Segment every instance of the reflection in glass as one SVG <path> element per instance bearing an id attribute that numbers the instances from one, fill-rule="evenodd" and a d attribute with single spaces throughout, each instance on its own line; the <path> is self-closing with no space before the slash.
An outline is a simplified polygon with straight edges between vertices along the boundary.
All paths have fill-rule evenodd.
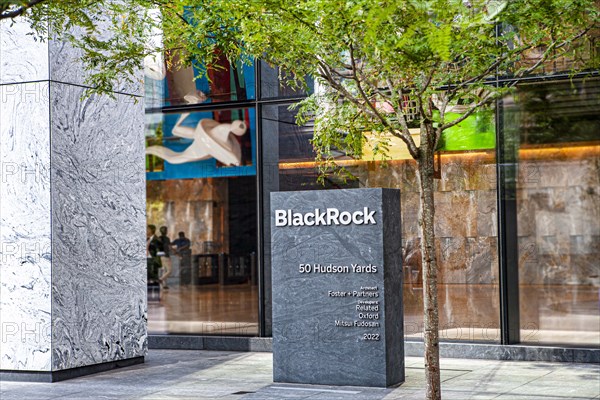
<path id="1" fill-rule="evenodd" d="M 147 222 L 157 227 L 157 235 L 162 246 L 158 252 L 161 268 L 156 275 L 160 282 L 160 289 L 154 288 L 149 295 L 149 332 L 234 335 L 258 335 L 257 205 L 256 176 L 256 143 L 254 109 L 233 110 L 176 114 L 147 113 L 146 145 L 167 149 L 175 155 L 183 154 L 196 143 L 205 144 L 208 138 L 195 134 L 212 135 L 210 139 L 236 156 L 233 162 L 210 146 L 200 157 L 177 161 L 156 151 L 147 156 Z"/>
<path id="2" fill-rule="evenodd" d="M 185 104 L 185 97 L 191 95 L 198 96 L 202 102 L 218 102 L 254 99 L 254 66 L 244 64 L 240 62 L 230 63 L 224 56 L 218 60 L 218 67 L 209 69 L 207 77 L 195 78 L 199 76 L 200 71 L 195 67 L 167 70 L 166 82 L 167 92 L 165 99 L 165 105 L 174 105 Z"/>
<path id="3" fill-rule="evenodd" d="M 600 152 L 600 79 L 591 79 L 584 82 L 560 82 L 533 84 L 520 87 L 515 96 L 505 100 L 505 125 L 511 139 L 518 143 L 518 164 L 517 187 L 521 337 L 523 342 L 569 344 L 600 346 L 600 184 L 599 180 Z"/>
<path id="4" fill-rule="evenodd" d="M 154 333 L 180 333 L 258 335 L 257 251 L 256 242 L 257 223 L 256 214 L 256 179 L 252 176 L 240 177 L 173 180 L 148 180 L 147 185 L 147 221 L 158 227 L 165 227 L 169 245 L 163 248 L 162 269 L 159 274 L 163 280 L 159 298 L 149 299 L 149 332 Z"/>
<path id="5" fill-rule="evenodd" d="M 255 82 L 254 63 L 248 65 L 239 61 L 231 63 L 224 57 L 220 57 L 216 67 L 208 70 L 207 76 L 201 76 L 201 72 L 197 65 L 186 67 L 180 67 L 177 59 L 173 59 L 171 68 L 166 68 L 166 73 L 164 79 L 155 79 L 146 75 L 146 90 L 152 100 L 146 107 L 151 110 L 164 106 L 174 106 L 185 105 L 189 103 L 188 98 L 193 97 L 198 99 L 197 103 L 212 103 L 251 100 L 255 98 Z"/>
<path id="6" fill-rule="evenodd" d="M 285 72 L 280 70 L 278 67 L 274 67 L 265 62 L 261 62 L 260 72 L 261 76 L 260 84 L 261 92 L 261 99 L 291 98 L 304 96 L 312 94 L 314 90 L 314 83 L 312 78 L 307 78 L 306 84 L 306 88 L 294 88 L 284 83 L 286 76 Z"/>
<path id="7" fill-rule="evenodd" d="M 466 121 L 459 129 L 469 131 L 469 140 L 460 151 L 443 151 L 441 155 L 441 179 L 436 181 L 436 244 L 439 267 L 440 337 L 444 340 L 499 341 L 499 303 L 498 280 L 496 167 L 494 146 L 495 138 L 493 116 L 488 113 Z M 300 128 L 292 126 L 293 114 L 284 106 L 265 106 L 262 124 L 275 132 L 265 130 L 265 134 L 277 135 L 279 156 L 278 185 L 280 191 L 364 187 L 398 188 L 401 192 L 402 237 L 403 244 L 405 336 L 413 338 L 422 338 L 423 326 L 422 294 L 423 290 L 419 232 L 417 219 L 419 204 L 415 162 L 410 159 L 401 142 L 390 142 L 391 160 L 385 164 L 372 160 L 367 147 L 362 159 L 354 160 L 340 153 L 338 159 L 357 179 L 347 181 L 331 178 L 322 186 L 316 183 L 317 173 L 314 162 L 314 153 L 309 141 L 312 136 L 310 127 Z M 447 143 L 458 145 L 455 139 L 449 136 Z M 476 126 L 483 127 L 474 133 L 468 129 Z"/>

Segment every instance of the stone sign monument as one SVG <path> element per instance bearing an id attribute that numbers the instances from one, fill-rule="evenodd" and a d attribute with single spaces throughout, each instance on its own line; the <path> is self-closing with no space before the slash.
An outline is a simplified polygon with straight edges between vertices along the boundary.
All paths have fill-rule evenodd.
<path id="1" fill-rule="evenodd" d="M 274 382 L 387 387 L 402 383 L 405 376 L 404 363 L 401 248 L 400 195 L 398 190 L 386 189 L 321 190 L 271 193 Z"/>

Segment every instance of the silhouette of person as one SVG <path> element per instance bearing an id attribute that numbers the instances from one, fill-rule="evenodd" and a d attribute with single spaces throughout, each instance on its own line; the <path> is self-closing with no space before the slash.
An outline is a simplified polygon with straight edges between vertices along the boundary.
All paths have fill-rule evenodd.
<path id="1" fill-rule="evenodd" d="M 185 232 L 178 232 L 178 238 L 171 243 L 177 248 L 175 250 L 177 255 L 180 257 L 180 267 L 191 267 L 191 241 L 185 237 Z"/>
<path id="2" fill-rule="evenodd" d="M 151 224 L 147 226 L 147 273 L 148 283 L 150 283 L 158 281 L 158 269 L 161 268 L 161 262 L 160 258 L 158 254 L 162 249 L 162 244 L 159 239 L 156 235 L 156 226 Z"/>
<path id="3" fill-rule="evenodd" d="M 167 235 L 168 230 L 166 226 L 161 226 L 160 229 L 161 236 L 158 238 L 161 244 L 162 252 L 161 259 L 161 263 L 163 268 L 163 272 L 159 279 L 160 284 L 163 286 L 163 289 L 168 289 L 166 282 L 167 278 L 171 275 L 172 269 L 170 257 L 171 249 L 171 243 L 170 239 Z"/>

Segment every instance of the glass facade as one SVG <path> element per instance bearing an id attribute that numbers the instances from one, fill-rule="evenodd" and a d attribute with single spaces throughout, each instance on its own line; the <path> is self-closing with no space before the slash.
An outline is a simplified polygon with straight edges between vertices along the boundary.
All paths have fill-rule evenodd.
<path id="1" fill-rule="evenodd" d="M 218 69 L 211 69 L 207 77 L 195 79 L 200 73 L 199 69 L 195 66 L 184 68 L 177 68 L 167 69 L 165 76 L 162 80 L 158 80 L 146 77 L 146 98 L 151 97 L 153 102 L 147 102 L 147 106 L 156 109 L 163 107 L 182 106 L 251 100 L 255 98 L 255 74 L 254 65 L 239 62 L 234 64 L 229 63 L 224 57 L 219 59 Z"/>
<path id="2" fill-rule="evenodd" d="M 564 81 L 524 85 L 505 103 L 505 127 L 510 139 L 515 145 L 518 167 L 516 192 L 519 259 L 518 258 L 521 341 L 531 343 L 564 344 L 598 346 L 600 342 L 600 194 L 599 177 L 600 155 L 600 79 L 592 79 L 578 82 Z"/>
<path id="3" fill-rule="evenodd" d="M 436 244 L 439 263 L 440 319 L 441 338 L 451 340 L 499 341 L 499 315 L 497 235 L 497 220 L 494 140 L 492 136 L 492 149 L 480 149 L 445 151 L 440 152 L 441 179 L 436 182 Z M 385 165 L 381 162 L 371 161 L 366 148 L 364 160 L 352 160 L 340 153 L 339 160 L 357 179 L 344 182 L 340 179 L 328 178 L 323 186 L 316 182 L 315 155 L 309 142 L 312 136 L 311 127 L 296 127 L 294 116 L 287 105 L 269 106 L 263 110 L 263 132 L 270 126 L 278 135 L 278 191 L 371 187 L 397 188 L 401 190 L 402 239 L 403 247 L 405 333 L 407 338 L 422 338 L 423 324 L 422 298 L 423 292 L 417 215 L 419 199 L 416 183 L 416 164 L 399 141 L 392 142 L 390 153 L 394 158 Z M 479 135 L 489 135 L 489 130 L 485 129 Z M 493 132 L 493 120 L 488 124 Z M 471 125 L 473 121 L 466 121 L 465 126 Z"/>
<path id="4" fill-rule="evenodd" d="M 440 336 L 442 340 L 503 343 L 516 342 L 600 347 L 599 272 L 599 215 L 600 93 L 598 79 L 568 81 L 547 80 L 525 85 L 491 109 L 480 112 L 447 132 L 437 156 L 440 179 L 436 180 L 436 245 L 439 268 Z M 180 153 L 190 146 L 189 139 L 168 134 L 188 110 L 190 115 L 180 126 L 193 128 L 206 117 L 225 124 L 242 120 L 249 130 L 236 138 L 242 153 L 239 164 L 227 164 L 213 158 L 173 166 L 156 155 L 148 155 L 148 223 L 167 226 L 172 236 L 182 229 L 192 243 L 189 278 L 183 273 L 179 291 L 170 287 L 150 309 L 150 333 L 233 334 L 271 336 L 270 230 L 269 193 L 280 191 L 375 187 L 401 189 L 404 294 L 405 338 L 417 340 L 422 337 L 422 278 L 417 217 L 419 207 L 414 165 L 402 143 L 391 140 L 389 161 L 385 164 L 373 160 L 367 142 L 362 159 L 352 159 L 340 153 L 338 159 L 357 179 L 345 181 L 332 177 L 318 184 L 309 126 L 297 126 L 290 105 L 307 94 L 304 89 L 281 86 L 279 71 L 261 62 L 246 68 L 229 68 L 228 86 L 192 90 L 216 94 L 196 103 L 187 102 L 171 77 L 164 78 L 164 98 L 148 108 L 147 146 L 166 146 Z M 241 278 L 224 281 L 239 263 Z M 239 92 L 235 77 L 246 86 Z M 244 257 L 237 265 L 228 258 Z M 516 328 L 516 336 L 504 332 Z"/>
<path id="5" fill-rule="evenodd" d="M 254 73 L 252 67 L 219 71 L 222 76 L 211 83 L 193 81 L 193 71 L 169 71 L 163 81 L 147 81 L 147 93 L 153 94 L 146 110 L 146 169 L 147 169 L 148 264 L 149 264 L 148 327 L 151 334 L 258 335 L 257 171 L 255 109 L 251 107 L 212 109 L 212 104 L 254 96 Z M 237 83 L 248 73 L 252 80 L 245 82 L 240 91 Z M 167 109 L 176 105 L 183 109 L 178 112 Z M 231 79 L 225 85 L 225 74 Z M 245 85 L 249 84 L 251 89 L 246 92 Z"/>

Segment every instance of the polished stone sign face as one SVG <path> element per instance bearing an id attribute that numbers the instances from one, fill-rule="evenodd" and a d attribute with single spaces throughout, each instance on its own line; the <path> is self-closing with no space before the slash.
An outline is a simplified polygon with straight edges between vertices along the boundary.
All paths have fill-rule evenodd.
<path id="1" fill-rule="evenodd" d="M 274 382 L 388 387 L 404 382 L 404 365 L 400 206 L 400 191 L 389 189 L 355 189 L 345 190 L 287 192 L 271 193 Z"/>

